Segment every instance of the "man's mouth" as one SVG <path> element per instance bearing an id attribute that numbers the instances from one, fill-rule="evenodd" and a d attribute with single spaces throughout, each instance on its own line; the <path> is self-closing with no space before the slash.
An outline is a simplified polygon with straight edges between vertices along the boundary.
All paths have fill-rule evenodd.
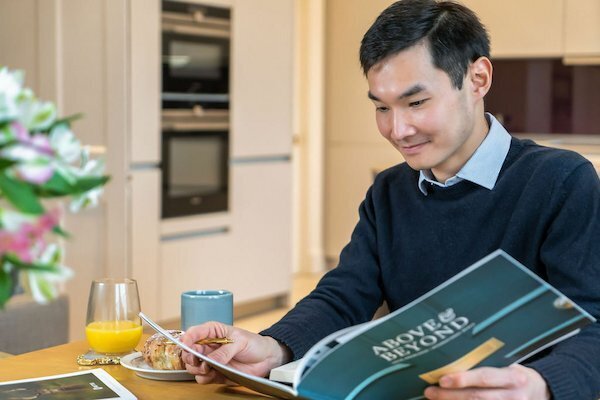
<path id="1" fill-rule="evenodd" d="M 421 151 L 424 146 L 428 143 L 430 142 L 426 141 L 424 142 L 413 144 L 401 145 L 401 149 L 403 153 L 408 154 L 415 154 Z"/>

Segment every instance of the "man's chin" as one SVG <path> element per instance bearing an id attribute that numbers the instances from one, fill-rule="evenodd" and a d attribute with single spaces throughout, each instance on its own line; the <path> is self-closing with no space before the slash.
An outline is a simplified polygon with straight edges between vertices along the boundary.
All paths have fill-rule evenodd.
<path id="1" fill-rule="evenodd" d="M 431 169 L 432 165 L 429 163 L 425 162 L 421 160 L 412 159 L 411 157 L 404 157 L 405 160 L 408 165 L 414 170 L 418 171 L 423 170 L 427 170 Z"/>

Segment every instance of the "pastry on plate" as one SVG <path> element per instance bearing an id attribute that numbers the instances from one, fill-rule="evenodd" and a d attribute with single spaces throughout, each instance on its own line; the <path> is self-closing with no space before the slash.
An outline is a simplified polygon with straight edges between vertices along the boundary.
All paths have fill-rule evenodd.
<path id="1" fill-rule="evenodd" d="M 144 359 L 148 365 L 157 370 L 185 370 L 185 365 L 181 358 L 182 349 L 157 332 L 146 340 L 144 345 L 143 354 Z M 178 339 L 183 333 L 183 331 L 177 330 L 169 330 L 169 333 Z"/>

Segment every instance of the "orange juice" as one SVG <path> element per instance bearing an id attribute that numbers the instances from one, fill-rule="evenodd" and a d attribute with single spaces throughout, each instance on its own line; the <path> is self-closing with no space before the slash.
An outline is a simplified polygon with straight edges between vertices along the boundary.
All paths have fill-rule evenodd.
<path id="1" fill-rule="evenodd" d="M 87 339 L 92 349 L 99 353 L 122 353 L 132 351 L 140 340 L 142 333 L 142 326 L 134 321 L 123 320 L 119 321 L 98 321 L 92 322 L 86 326 L 85 330 Z"/>

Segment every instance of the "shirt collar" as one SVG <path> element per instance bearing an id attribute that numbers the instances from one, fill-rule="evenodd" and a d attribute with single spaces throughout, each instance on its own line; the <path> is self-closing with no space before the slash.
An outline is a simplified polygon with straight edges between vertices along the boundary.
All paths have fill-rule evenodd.
<path id="1" fill-rule="evenodd" d="M 418 185 L 420 191 L 427 196 L 427 188 L 430 184 L 445 187 L 453 185 L 463 180 L 467 180 L 490 190 L 494 187 L 509 150 L 511 141 L 511 136 L 506 130 L 495 118 L 492 114 L 486 112 L 485 116 L 490 126 L 488 133 L 483 141 L 465 165 L 460 169 L 456 175 L 450 178 L 444 183 L 437 182 L 430 170 L 420 170 Z"/>

